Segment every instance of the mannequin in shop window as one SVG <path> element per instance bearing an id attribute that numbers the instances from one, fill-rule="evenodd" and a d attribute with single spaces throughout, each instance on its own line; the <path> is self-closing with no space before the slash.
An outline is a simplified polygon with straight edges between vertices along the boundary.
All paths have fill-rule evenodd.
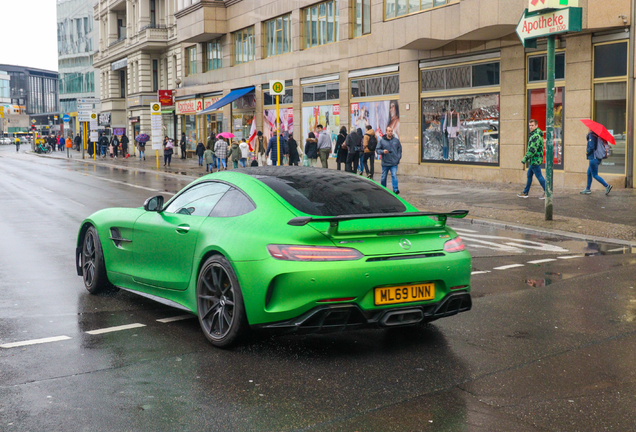
<path id="1" fill-rule="evenodd" d="M 460 127 L 461 123 L 460 118 L 460 114 L 451 106 L 450 111 L 445 112 L 444 119 L 444 131 L 447 136 L 448 140 L 448 144 L 450 151 L 450 156 L 447 149 L 446 154 L 445 160 L 451 160 L 451 161 L 455 159 L 455 143 L 460 131 Z"/>

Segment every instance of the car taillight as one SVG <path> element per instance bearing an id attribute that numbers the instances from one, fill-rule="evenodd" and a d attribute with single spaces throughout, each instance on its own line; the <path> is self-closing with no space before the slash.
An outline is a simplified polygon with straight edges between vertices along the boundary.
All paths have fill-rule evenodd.
<path id="1" fill-rule="evenodd" d="M 444 251 L 450 253 L 457 252 L 465 250 L 465 246 L 462 241 L 460 237 L 455 238 L 448 241 L 444 244 Z"/>
<path id="2" fill-rule="evenodd" d="M 333 247 L 311 246 L 283 245 L 267 245 L 268 251 L 272 257 L 282 260 L 297 261 L 334 261 L 355 260 L 359 259 L 363 256 L 358 250 L 347 248 Z"/>

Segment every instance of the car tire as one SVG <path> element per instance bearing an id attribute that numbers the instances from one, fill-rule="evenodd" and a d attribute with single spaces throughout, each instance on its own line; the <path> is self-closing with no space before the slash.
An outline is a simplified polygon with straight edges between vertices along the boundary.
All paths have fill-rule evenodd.
<path id="1" fill-rule="evenodd" d="M 212 345 L 222 348 L 226 348 L 236 343 L 246 335 L 248 330 L 248 324 L 242 294 L 237 277 L 229 261 L 221 255 L 212 255 L 202 266 L 197 279 L 197 314 L 201 328 L 205 336 Z"/>
<path id="2" fill-rule="evenodd" d="M 82 269 L 83 279 L 86 289 L 92 294 L 109 293 L 119 290 L 111 284 L 107 278 L 106 269 L 103 252 L 98 234 L 95 228 L 91 225 L 86 232 L 82 241 L 81 265 Z"/>

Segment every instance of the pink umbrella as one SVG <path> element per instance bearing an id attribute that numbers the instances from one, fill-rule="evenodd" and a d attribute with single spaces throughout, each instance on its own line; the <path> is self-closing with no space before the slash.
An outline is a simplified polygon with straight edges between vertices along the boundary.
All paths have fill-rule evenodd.
<path id="1" fill-rule="evenodd" d="M 223 132 L 217 135 L 218 136 L 229 139 L 230 138 L 234 138 L 235 136 L 235 135 L 229 132 Z"/>

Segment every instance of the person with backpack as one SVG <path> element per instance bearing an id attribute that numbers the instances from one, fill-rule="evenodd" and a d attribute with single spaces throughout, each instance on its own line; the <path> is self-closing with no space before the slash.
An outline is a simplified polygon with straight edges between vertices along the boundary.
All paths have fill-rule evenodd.
<path id="1" fill-rule="evenodd" d="M 346 148 L 348 152 L 347 157 L 345 164 L 345 171 L 348 172 L 354 173 L 358 171 L 359 155 L 362 151 L 362 140 L 363 136 L 362 131 L 359 127 L 356 132 L 355 128 L 351 130 L 351 133 L 347 136 L 343 147 L 347 147 Z"/>
<path id="2" fill-rule="evenodd" d="M 534 119 L 530 119 L 529 124 L 530 134 L 528 138 L 528 149 L 526 154 L 521 161 L 524 164 L 528 163 L 529 167 L 527 173 L 527 181 L 526 186 L 522 192 L 517 194 L 518 197 L 523 198 L 528 198 L 528 194 L 533 180 L 533 176 L 536 176 L 544 191 L 543 195 L 538 199 L 545 199 L 545 180 L 541 172 L 541 164 L 543 163 L 544 153 L 544 146 L 543 133 L 538 127 L 538 122 Z"/>
<path id="3" fill-rule="evenodd" d="M 579 193 L 583 195 L 587 195 L 591 194 L 591 187 L 593 178 L 602 184 L 605 188 L 605 194 L 608 195 L 612 189 L 612 185 L 609 185 L 603 178 L 599 176 L 598 171 L 599 166 L 602 160 L 608 157 L 608 151 L 609 147 L 606 143 L 606 141 L 601 138 L 594 132 L 590 130 L 587 136 L 587 145 L 586 152 L 589 165 L 587 172 L 587 188 Z"/>
<path id="4" fill-rule="evenodd" d="M 374 174 L 374 170 L 375 150 L 376 150 L 378 141 L 372 126 L 367 124 L 365 134 L 363 140 L 363 152 L 364 150 L 363 165 L 364 169 L 367 175 L 367 178 L 372 179 Z"/>
<path id="5" fill-rule="evenodd" d="M 342 126 L 337 137 L 335 148 L 336 156 L 336 160 L 337 170 L 341 170 L 341 165 L 344 164 L 346 168 L 346 163 L 348 152 L 346 146 L 344 146 L 347 136 L 347 130 L 345 126 Z"/>
<path id="6" fill-rule="evenodd" d="M 212 174 L 215 163 L 215 154 L 213 150 L 212 151 L 213 145 L 209 144 L 206 148 L 205 153 L 204 151 L 204 156 L 206 168 L 206 172 L 211 172 Z"/>

